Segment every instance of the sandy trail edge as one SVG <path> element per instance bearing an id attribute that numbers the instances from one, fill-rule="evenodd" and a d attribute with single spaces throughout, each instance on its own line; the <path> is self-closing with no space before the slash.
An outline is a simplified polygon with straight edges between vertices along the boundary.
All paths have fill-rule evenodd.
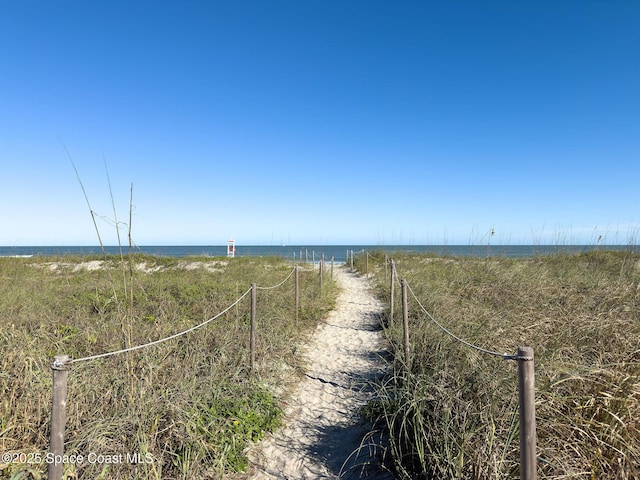
<path id="1" fill-rule="evenodd" d="M 370 292 L 367 282 L 342 266 L 334 269 L 334 276 L 341 289 L 334 309 L 317 329 L 304 350 L 308 363 L 307 376 L 290 398 L 285 409 L 285 427 L 267 437 L 248 453 L 252 465 L 249 478 L 253 480 L 274 479 L 371 479 L 382 480 L 394 478 L 382 470 L 377 459 L 378 453 L 373 445 L 363 440 L 368 430 L 366 424 L 358 415 L 358 409 L 373 397 L 366 385 L 367 380 L 384 375 L 383 348 L 383 336 L 378 326 L 383 306 Z"/>

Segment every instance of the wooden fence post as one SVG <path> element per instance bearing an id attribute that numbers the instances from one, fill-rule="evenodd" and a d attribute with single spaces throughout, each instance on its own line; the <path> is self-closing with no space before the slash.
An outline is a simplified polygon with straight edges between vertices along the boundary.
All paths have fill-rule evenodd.
<path id="1" fill-rule="evenodd" d="M 518 361 L 519 416 L 520 422 L 520 480 L 535 480 L 537 476 L 536 469 L 536 429 L 535 406 L 535 385 L 534 362 L 534 351 L 532 347 L 518 347 L 517 355 Z"/>
<path id="2" fill-rule="evenodd" d="M 354 253 L 353 255 L 353 250 L 351 250 L 350 255 L 350 263 L 351 271 L 353 271 L 353 259 Z"/>
<path id="3" fill-rule="evenodd" d="M 390 305 L 389 324 L 393 326 L 394 320 L 394 305 L 395 301 L 394 297 L 395 285 L 395 261 L 391 259 L 391 266 L 390 289 Z"/>
<path id="4" fill-rule="evenodd" d="M 64 465 L 62 459 L 64 452 L 64 433 L 66 418 L 66 402 L 68 374 L 70 366 L 70 357 L 66 355 L 55 356 L 51 367 L 53 371 L 52 415 L 51 420 L 50 445 L 49 451 L 53 456 L 53 461 L 48 464 L 48 480 L 61 480 L 62 478 Z"/>
<path id="5" fill-rule="evenodd" d="M 319 270 L 320 290 L 320 295 L 322 295 L 323 280 L 324 260 L 324 256 L 321 257 L 319 264 Z"/>
<path id="6" fill-rule="evenodd" d="M 369 254 L 367 250 L 366 255 L 366 260 L 365 275 L 368 276 L 369 272 Z"/>
<path id="7" fill-rule="evenodd" d="M 295 279 L 294 283 L 295 287 L 295 316 L 296 322 L 298 322 L 299 316 L 299 270 L 297 264 L 295 267 L 295 274 L 294 279 Z"/>
<path id="8" fill-rule="evenodd" d="M 403 277 L 401 280 L 402 309 L 403 311 L 403 326 L 405 362 L 406 363 L 407 371 L 410 372 L 411 370 L 411 361 L 410 354 L 409 335 L 408 312 L 407 285 L 406 281 Z"/>
<path id="9" fill-rule="evenodd" d="M 235 317 L 236 325 L 240 324 L 239 323 L 239 307 L 238 303 L 236 303 L 235 308 Z M 240 286 L 238 281 L 236 281 L 236 297 L 237 299 L 240 295 Z"/>
<path id="10" fill-rule="evenodd" d="M 257 290 L 256 283 L 252 283 L 251 288 L 251 303 L 250 326 L 250 367 L 251 373 L 255 373 L 256 335 L 255 331 L 256 317 L 256 292 Z"/>

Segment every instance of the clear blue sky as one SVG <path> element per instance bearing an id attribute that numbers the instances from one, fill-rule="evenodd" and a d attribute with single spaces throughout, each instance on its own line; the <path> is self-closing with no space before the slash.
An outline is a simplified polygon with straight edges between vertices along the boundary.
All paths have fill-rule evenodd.
<path id="1" fill-rule="evenodd" d="M 129 223 L 129 188 L 133 184 L 133 239 L 138 244 L 223 244 L 232 236 L 238 244 L 483 244 L 580 243 L 637 241 L 640 224 L 640 1 L 381 1 L 377 0 L 241 1 L 4 1 L 0 2 L 0 245 L 94 245 L 97 239 L 86 203 L 65 147 L 75 163 L 94 211 L 105 244 L 117 244 L 105 163 L 106 160 L 119 222 Z"/>

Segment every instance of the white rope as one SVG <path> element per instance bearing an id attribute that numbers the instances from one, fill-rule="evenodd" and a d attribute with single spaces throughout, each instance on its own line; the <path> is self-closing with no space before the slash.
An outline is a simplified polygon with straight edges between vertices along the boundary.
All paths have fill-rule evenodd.
<path id="1" fill-rule="evenodd" d="M 486 354 L 501 357 L 506 360 L 532 360 L 528 357 L 523 357 L 515 355 L 510 355 L 506 353 L 501 353 L 485 349 L 476 345 L 470 343 L 452 333 L 437 321 L 426 309 L 421 303 L 411 288 L 408 282 L 404 281 L 408 289 L 422 310 L 441 330 L 459 342 L 469 347 Z"/>
<path id="2" fill-rule="evenodd" d="M 285 279 L 278 284 L 273 286 L 267 287 L 262 287 L 256 286 L 257 291 L 258 290 L 270 290 L 275 289 L 283 285 L 292 275 L 297 267 L 294 267 L 294 268 Z"/>
<path id="3" fill-rule="evenodd" d="M 103 358 L 144 348 L 159 344 L 186 334 L 199 328 L 209 323 L 223 315 L 236 305 L 252 291 L 249 289 L 232 304 L 218 314 L 199 324 L 188 329 L 165 338 L 154 341 L 149 343 L 111 352 L 90 356 L 78 359 L 74 359 L 69 363 L 75 363 Z"/>

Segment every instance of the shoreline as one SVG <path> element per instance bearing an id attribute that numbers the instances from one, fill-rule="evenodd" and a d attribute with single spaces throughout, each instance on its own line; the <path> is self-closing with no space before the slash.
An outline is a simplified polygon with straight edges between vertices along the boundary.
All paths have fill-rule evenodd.
<path id="1" fill-rule="evenodd" d="M 276 256 L 304 263 L 316 263 L 324 256 L 325 262 L 346 262 L 351 252 L 358 254 L 364 252 L 390 254 L 409 253 L 451 257 L 499 257 L 522 258 L 559 254 L 573 254 L 599 250 L 640 252 L 640 245 L 606 245 L 596 244 L 594 245 L 330 245 L 284 246 L 237 245 L 236 258 L 262 256 Z M 117 246 L 106 246 L 103 251 L 99 246 L 29 246 L 15 247 L 0 246 L 0 258 L 16 258 L 74 256 L 91 256 L 120 255 L 121 249 Z M 168 257 L 224 257 L 228 259 L 226 246 L 174 246 L 141 246 L 134 249 L 134 254 Z M 122 249 L 122 254 L 129 255 L 128 247 Z"/>

